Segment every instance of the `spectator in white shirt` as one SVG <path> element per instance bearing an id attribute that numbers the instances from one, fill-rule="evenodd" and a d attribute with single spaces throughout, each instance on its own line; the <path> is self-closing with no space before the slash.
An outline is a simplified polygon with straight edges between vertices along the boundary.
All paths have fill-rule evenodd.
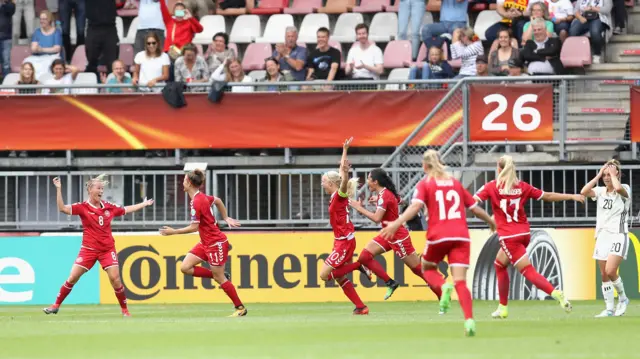
<path id="1" fill-rule="evenodd" d="M 476 76 L 477 73 L 476 68 L 476 58 L 480 55 L 484 54 L 484 49 L 481 41 L 475 35 L 471 28 L 466 28 L 464 29 L 458 29 L 454 30 L 451 48 L 451 56 L 453 60 L 461 59 L 462 64 L 459 73 L 460 74 L 454 78 L 463 78 L 469 76 Z"/>
<path id="2" fill-rule="evenodd" d="M 62 59 L 55 59 L 50 67 L 53 77 L 48 79 L 44 81 L 43 85 L 71 85 L 76 80 L 79 70 L 75 67 L 70 65 L 66 65 Z M 69 94 L 71 89 L 67 88 L 48 88 L 42 90 L 42 94 Z"/>
<path id="3" fill-rule="evenodd" d="M 161 88 L 154 88 L 155 84 L 160 84 L 169 79 L 169 70 L 171 62 L 169 56 L 161 50 L 161 44 L 158 37 L 155 33 L 151 32 L 145 36 L 145 50 L 137 53 L 134 59 L 135 67 L 134 74 L 132 82 L 134 86 L 139 86 L 141 91 L 161 92 Z"/>
<path id="4" fill-rule="evenodd" d="M 137 53 L 145 50 L 145 38 L 147 33 L 152 32 L 156 34 L 159 40 L 161 49 L 164 44 L 164 35 L 165 27 L 162 16 L 159 0 L 140 0 L 138 15 L 138 25 L 134 45 L 134 52 Z"/>
<path id="5" fill-rule="evenodd" d="M 245 74 L 240 60 L 236 58 L 232 59 L 227 58 L 211 75 L 211 82 L 216 81 L 223 81 L 229 83 L 253 83 L 254 81 L 251 77 Z M 254 86 L 231 86 L 231 92 L 242 93 L 254 92 Z"/>
<path id="6" fill-rule="evenodd" d="M 567 38 L 569 33 L 570 25 L 574 18 L 574 7 L 570 0 L 549 0 L 548 4 L 549 16 L 551 20 L 554 24 L 554 31 L 559 37 L 562 42 Z"/>
<path id="7" fill-rule="evenodd" d="M 380 48 L 374 43 L 369 41 L 368 36 L 368 26 L 362 22 L 355 27 L 357 43 L 352 46 L 348 53 L 345 74 L 355 80 L 379 80 L 384 70 L 383 65 L 383 54 Z"/>

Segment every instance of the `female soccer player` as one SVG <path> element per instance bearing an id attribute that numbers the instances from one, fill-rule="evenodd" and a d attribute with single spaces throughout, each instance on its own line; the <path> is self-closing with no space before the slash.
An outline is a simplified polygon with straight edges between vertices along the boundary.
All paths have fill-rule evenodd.
<path id="1" fill-rule="evenodd" d="M 62 196 L 61 180 L 57 177 L 52 180 L 57 192 L 57 204 L 59 211 L 68 215 L 78 215 L 81 219 L 83 230 L 83 237 L 80 251 L 69 276 L 67 280 L 61 288 L 54 304 L 43 311 L 47 314 L 57 314 L 60 306 L 81 276 L 92 268 L 96 261 L 99 261 L 101 266 L 105 270 L 112 285 L 121 308 L 122 314 L 126 317 L 130 316 L 127 306 L 125 291 L 120 275 L 118 259 L 111 227 L 112 220 L 116 217 L 137 211 L 154 203 L 153 199 L 146 199 L 141 203 L 130 206 L 122 207 L 103 200 L 104 187 L 108 182 L 104 180 L 105 174 L 91 179 L 85 184 L 89 197 L 87 201 L 70 205 L 65 205 Z"/>
<path id="2" fill-rule="evenodd" d="M 330 195 L 329 210 L 330 223 L 334 234 L 334 243 L 332 252 L 327 258 L 320 272 L 320 277 L 323 281 L 336 280 L 345 294 L 356 307 L 353 312 L 354 315 L 367 315 L 369 310 L 360 299 L 353 285 L 345 275 L 361 267 L 361 263 L 352 261 L 356 245 L 355 232 L 354 226 L 349 217 L 349 198 L 354 196 L 358 183 L 358 178 L 349 179 L 350 165 L 347 158 L 347 153 L 352 137 L 344 142 L 340 169 L 340 173 L 331 170 L 322 176 L 321 184 L 326 193 Z"/>
<path id="3" fill-rule="evenodd" d="M 234 285 L 225 276 L 224 267 L 228 257 L 229 244 L 226 235 L 220 230 L 213 212 L 212 205 L 216 206 L 222 217 L 230 227 L 240 227 L 240 222 L 228 216 L 225 206 L 221 199 L 201 193 L 199 189 L 205 180 L 205 175 L 203 171 L 196 169 L 186 174 L 182 186 L 191 199 L 191 222 L 189 226 L 178 229 L 165 226 L 160 229 L 160 233 L 165 236 L 199 232 L 200 240 L 187 254 L 181 265 L 181 271 L 186 274 L 198 277 L 212 278 L 217 282 L 234 304 L 236 310 L 229 316 L 234 317 L 247 316 L 247 310 L 238 296 Z M 211 270 L 197 265 L 206 261 L 211 266 Z"/>
<path id="4" fill-rule="evenodd" d="M 466 218 L 465 208 L 469 209 L 479 218 L 489 224 L 493 231 L 495 223 L 483 209 L 479 208 L 473 198 L 460 182 L 447 173 L 435 150 L 427 150 L 423 156 L 423 168 L 427 177 L 418 183 L 414 193 L 412 203 L 399 218 L 387 225 L 381 232 L 381 236 L 388 240 L 393 239 L 397 230 L 408 220 L 412 218 L 426 205 L 428 212 L 428 222 L 427 243 L 422 258 L 423 277 L 431 287 L 433 291 L 440 294 L 440 310 L 445 313 L 449 310 L 452 292 L 455 287 L 450 283 L 446 283 L 442 276 L 437 272 L 437 264 L 447 256 L 455 286 L 465 318 L 465 333 L 469 336 L 475 335 L 476 327 L 472 312 L 472 296 L 466 284 L 466 274 L 470 261 L 470 238 Z"/>
<path id="5" fill-rule="evenodd" d="M 626 258 L 629 245 L 628 232 L 628 219 L 631 203 L 631 191 L 629 185 L 620 183 L 620 163 L 616 160 L 610 160 L 604 165 L 596 176 L 582 188 L 581 194 L 597 202 L 596 243 L 593 258 L 597 260 L 602 279 L 602 292 L 607 308 L 595 317 L 623 316 L 630 301 L 625 294 L 622 280 L 618 273 L 618 269 L 622 261 Z M 614 306 L 615 302 L 613 288 L 618 292 L 618 304 L 614 313 Z M 596 186 L 602 177 L 605 187 Z"/>
<path id="6" fill-rule="evenodd" d="M 515 166 L 511 156 L 503 155 L 497 163 L 497 179 L 486 184 L 478 190 L 475 197 L 478 202 L 490 200 L 496 223 L 500 246 L 494 265 L 496 272 L 500 303 L 498 309 L 492 314 L 493 318 L 507 318 L 508 314 L 507 306 L 510 282 L 507 267 L 509 262 L 516 267 L 521 274 L 538 288 L 557 300 L 565 311 L 570 312 L 572 307 L 562 291 L 558 290 L 532 266 L 527 255 L 526 249 L 530 241 L 530 225 L 527 219 L 524 205 L 529 198 L 549 202 L 573 200 L 582 203 L 584 202 L 584 196 L 576 194 L 563 194 L 543 191 L 525 182 L 518 179 Z"/>
<path id="7" fill-rule="evenodd" d="M 387 292 L 384 298 L 386 300 L 390 298 L 399 285 L 386 273 L 384 269 L 373 257 L 391 250 L 418 276 L 422 278 L 422 268 L 419 257 L 413 247 L 409 231 L 402 225 L 397 231 L 393 239 L 389 241 L 379 235 L 369 242 L 361 252 L 358 261 L 384 281 L 387 286 Z M 371 212 L 362 206 L 361 201 L 350 200 L 350 206 L 374 222 L 386 227 L 387 223 L 396 220 L 399 216 L 398 204 L 400 199 L 395 186 L 388 173 L 381 168 L 376 168 L 370 172 L 367 182 L 370 191 L 378 193 L 376 213 Z"/>

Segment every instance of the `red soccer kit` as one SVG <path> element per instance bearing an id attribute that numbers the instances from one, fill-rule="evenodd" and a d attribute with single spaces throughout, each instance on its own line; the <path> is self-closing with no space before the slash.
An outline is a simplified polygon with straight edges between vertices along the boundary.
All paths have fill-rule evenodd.
<path id="1" fill-rule="evenodd" d="M 501 247 L 514 265 L 522 258 L 526 255 L 526 248 L 530 241 L 530 225 L 528 222 L 525 210 L 524 205 L 528 199 L 541 200 L 544 194 L 543 191 L 523 181 L 516 182 L 508 193 L 503 189 L 497 187 L 497 183 L 495 180 L 486 184 L 478 190 L 475 196 L 478 200 L 483 201 L 490 200 L 496 224 Z"/>
<path id="2" fill-rule="evenodd" d="M 354 226 L 349 217 L 349 200 L 347 196 L 341 196 L 337 190 L 331 197 L 329 207 L 330 223 L 332 227 L 334 235 L 334 245 L 331 253 L 326 260 L 325 263 L 335 269 L 347 263 L 351 263 L 353 259 L 353 255 L 356 247 L 355 232 Z"/>
<path id="3" fill-rule="evenodd" d="M 453 178 L 442 180 L 429 177 L 418 183 L 412 199 L 426 205 L 428 212 L 428 219 L 427 242 L 423 255 L 424 260 L 438 264 L 446 255 L 450 266 L 468 266 L 470 261 L 470 239 L 465 209 L 476 207 L 476 202 L 470 193 L 462 186 L 460 182 Z"/>
<path id="4" fill-rule="evenodd" d="M 397 231 L 393 239 L 391 240 L 387 240 L 379 235 L 374 238 L 374 242 L 380 246 L 385 252 L 393 250 L 398 257 L 402 259 L 415 253 L 415 249 L 412 244 L 409 232 L 403 225 Z M 387 226 L 386 223 L 394 221 L 399 218 L 398 198 L 390 191 L 385 188 L 380 191 L 377 202 L 377 209 L 381 209 L 385 211 L 381 223 L 383 228 Z"/>
<path id="5" fill-rule="evenodd" d="M 115 243 L 112 233 L 111 223 L 114 217 L 123 216 L 127 211 L 122 207 L 106 201 L 101 201 L 100 207 L 96 207 L 88 202 L 76 203 L 71 205 L 71 215 L 79 215 L 83 228 L 83 234 L 82 245 L 75 264 L 87 270 L 91 269 L 97 260 L 105 271 L 108 267 L 118 266 L 118 260 L 115 247 Z"/>
<path id="6" fill-rule="evenodd" d="M 207 262 L 212 266 L 224 266 L 228 258 L 228 241 L 226 236 L 220 229 L 217 223 L 212 207 L 215 197 L 207 195 L 198 191 L 191 200 L 190 207 L 191 223 L 198 223 L 200 240 L 189 252 L 203 261 Z"/>

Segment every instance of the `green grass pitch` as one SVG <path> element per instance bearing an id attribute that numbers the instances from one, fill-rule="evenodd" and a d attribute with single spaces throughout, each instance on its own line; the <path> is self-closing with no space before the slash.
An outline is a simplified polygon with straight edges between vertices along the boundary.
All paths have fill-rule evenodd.
<path id="1" fill-rule="evenodd" d="M 131 307 L 132 318 L 121 318 L 118 306 L 63 306 L 59 314 L 47 316 L 37 307 L 0 307 L 0 359 L 17 358 L 136 358 L 195 358 L 317 358 L 328 359 L 351 358 L 489 358 L 493 359 L 554 358 L 640 358 L 640 310 L 632 303 L 624 317 L 596 319 L 592 317 L 603 309 L 602 301 L 574 302 L 574 312 L 566 315 L 555 302 L 525 301 L 510 302 L 510 317 L 506 320 L 491 320 L 490 315 L 498 303 L 474 301 L 474 312 L 477 322 L 478 335 L 472 338 L 464 337 L 461 310 L 455 301 L 450 314 L 438 316 L 436 302 L 396 302 L 370 303 L 371 314 L 367 316 L 351 316 L 352 306 L 340 303 L 314 304 L 256 304 L 248 306 L 249 316 L 242 318 L 226 318 L 232 309 L 230 305 L 135 305 Z"/>

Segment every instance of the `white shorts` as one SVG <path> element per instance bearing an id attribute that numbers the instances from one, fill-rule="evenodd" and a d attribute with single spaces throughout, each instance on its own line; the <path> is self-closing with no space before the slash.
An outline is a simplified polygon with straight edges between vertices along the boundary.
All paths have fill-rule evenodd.
<path id="1" fill-rule="evenodd" d="M 597 260 L 607 260 L 609 255 L 616 255 L 621 257 L 626 260 L 629 246 L 628 234 L 624 233 L 613 233 L 605 231 L 602 231 L 597 235 L 593 258 Z"/>

